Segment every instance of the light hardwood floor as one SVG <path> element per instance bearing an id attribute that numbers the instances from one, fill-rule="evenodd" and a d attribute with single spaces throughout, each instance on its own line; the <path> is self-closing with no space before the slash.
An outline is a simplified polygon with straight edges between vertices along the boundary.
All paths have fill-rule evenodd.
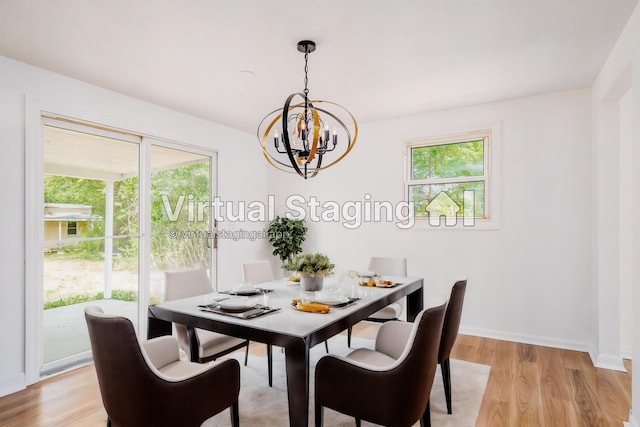
<path id="1" fill-rule="evenodd" d="M 631 374 L 594 368 L 587 353 L 460 335 L 452 353 L 453 358 L 489 365 L 492 367 L 477 426 L 560 426 L 593 427 L 614 426 L 619 427 L 627 420 L 631 403 Z M 0 426 L 7 427 L 73 426 L 84 427 L 105 426 L 106 416 L 102 404 L 93 366 L 87 366 L 41 382 L 22 391 L 0 398 Z M 355 335 L 373 338 L 378 327 L 361 322 L 354 330 Z M 264 346 L 252 343 L 251 354 L 264 355 Z M 631 372 L 631 361 L 625 361 L 626 368 Z"/>

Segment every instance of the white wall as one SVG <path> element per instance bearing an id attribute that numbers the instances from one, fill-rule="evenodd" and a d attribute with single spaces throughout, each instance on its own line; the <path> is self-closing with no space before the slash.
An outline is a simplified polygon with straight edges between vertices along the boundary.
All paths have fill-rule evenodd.
<path id="1" fill-rule="evenodd" d="M 25 385 L 24 349 L 25 345 L 25 226 L 32 226 L 25 223 L 25 124 L 29 119 L 25 117 L 25 104 L 41 106 L 51 112 L 139 133 L 217 150 L 219 169 L 219 193 L 223 200 L 261 200 L 265 198 L 264 167 L 259 155 L 254 137 L 219 125 L 162 108 L 2 57 L 0 57 L 0 130 L 2 149 L 0 160 L 0 223 L 6 224 L 0 244 L 0 270 L 3 276 L 0 303 L 0 324 L 12 326 L 2 328 L 0 339 L 0 396 L 21 388 Z M 268 252 L 268 245 L 263 242 L 254 243 L 244 240 L 220 240 L 218 255 L 218 283 L 221 288 L 230 288 L 240 280 L 240 263 L 246 259 L 263 258 Z M 249 229 L 262 229 L 264 224 L 221 223 L 220 227 L 230 230 Z"/>
<path id="2" fill-rule="evenodd" d="M 624 128 L 622 136 L 615 134 L 619 130 L 619 119 L 628 120 L 632 123 L 632 145 L 631 149 L 632 165 L 632 201 L 621 200 L 618 205 L 619 209 L 629 208 L 635 213 L 640 212 L 640 8 L 638 4 L 601 71 L 593 86 L 594 128 L 599 132 L 594 132 L 594 148 L 600 157 L 609 152 L 619 152 L 621 137 L 624 141 Z M 617 342 L 610 337 L 619 337 L 620 328 L 618 315 L 614 308 L 619 301 L 617 293 L 620 288 L 611 278 L 601 277 L 596 283 L 598 291 L 604 297 L 595 314 L 600 333 L 597 342 L 599 352 L 605 354 L 615 354 Z M 631 273 L 632 290 L 632 346 L 636 349 L 640 348 L 640 305 L 640 218 L 634 213 L 632 228 L 626 231 L 631 235 L 632 268 Z M 616 181 L 618 165 L 614 162 L 606 161 L 595 164 L 594 175 L 598 181 L 610 186 L 611 191 L 619 191 Z M 635 362 L 632 378 L 632 410 L 630 416 L 630 424 L 635 427 L 640 426 L 640 369 Z M 604 254 L 594 260 L 594 264 L 617 273 L 618 260 Z M 610 231 L 611 224 L 598 218 L 595 223 L 597 234 Z M 629 107 L 626 102 L 630 103 L 629 119 L 624 118 Z M 600 206 L 600 209 L 611 211 L 611 206 Z M 612 124 L 612 117 L 618 121 Z M 630 96 L 630 101 L 626 101 L 626 96 Z"/>
<path id="3" fill-rule="evenodd" d="M 484 128 L 498 123 L 501 135 L 501 158 L 493 159 L 502 167 L 501 190 L 501 227 L 496 230 L 457 230 L 427 229 L 417 226 L 409 230 L 400 230 L 393 224 L 369 223 L 350 231 L 340 224 L 312 223 L 306 249 L 324 251 L 345 268 L 365 268 L 369 257 L 375 255 L 407 256 L 410 274 L 425 276 L 427 304 L 447 295 L 455 279 L 466 275 L 469 280 L 461 330 L 474 334 L 590 351 L 593 339 L 593 281 L 591 273 L 591 134 L 590 88 L 371 123 L 361 123 L 361 135 L 353 151 L 342 162 L 307 181 L 269 168 L 269 188 L 278 188 L 278 199 L 282 201 L 289 194 L 316 195 L 320 201 L 364 200 L 365 194 L 370 192 L 373 200 L 400 201 L 403 196 L 403 147 L 406 140 Z"/>

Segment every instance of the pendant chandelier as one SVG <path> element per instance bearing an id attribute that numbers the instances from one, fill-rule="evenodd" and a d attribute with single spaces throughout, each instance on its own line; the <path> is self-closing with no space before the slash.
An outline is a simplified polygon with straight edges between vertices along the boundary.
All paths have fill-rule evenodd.
<path id="1" fill-rule="evenodd" d="M 304 89 L 302 93 L 294 93 L 288 96 L 283 107 L 273 111 L 262 119 L 257 131 L 265 159 L 273 166 L 286 172 L 296 173 L 306 179 L 315 177 L 320 170 L 326 169 L 343 159 L 355 145 L 358 133 L 357 121 L 348 110 L 336 103 L 329 101 L 308 99 L 308 57 L 316 48 L 316 43 L 307 39 L 297 43 L 297 50 L 304 54 L 305 63 L 304 74 Z M 353 135 L 345 123 L 353 127 Z"/>

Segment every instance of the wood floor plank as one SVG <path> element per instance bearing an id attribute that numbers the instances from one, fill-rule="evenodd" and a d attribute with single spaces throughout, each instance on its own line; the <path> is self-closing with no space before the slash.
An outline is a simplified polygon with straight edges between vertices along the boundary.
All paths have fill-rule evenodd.
<path id="1" fill-rule="evenodd" d="M 598 401 L 597 396 L 592 387 L 589 379 L 585 372 L 581 370 L 568 368 L 566 372 L 566 376 L 574 395 L 574 402 L 579 418 L 580 425 L 585 426 L 593 427 L 609 425 L 606 421 L 606 415 L 602 413 L 602 409 Z"/>
<path id="2" fill-rule="evenodd" d="M 627 373 L 594 368 L 587 353 L 464 335 L 460 335 L 451 353 L 453 358 L 492 366 L 476 426 L 481 427 L 525 427 L 529 426 L 574 427 L 595 426 L 599 427 L 620 426 L 628 417 L 631 401 L 632 361 L 624 360 Z M 104 427 L 106 420 L 106 413 L 103 408 L 94 368 L 90 365 L 43 381 L 17 393 L 0 398 L 0 426 L 7 427 L 69 427 Z M 354 335 L 369 338 L 375 337 L 378 326 L 364 321 L 354 327 Z M 265 354 L 265 345 L 252 343 L 250 353 L 261 356 Z"/>

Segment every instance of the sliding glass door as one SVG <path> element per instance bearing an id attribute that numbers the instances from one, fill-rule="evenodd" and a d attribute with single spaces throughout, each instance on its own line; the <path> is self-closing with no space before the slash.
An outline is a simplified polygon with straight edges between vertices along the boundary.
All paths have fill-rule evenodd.
<path id="1" fill-rule="evenodd" d="M 34 277 L 41 277 L 39 320 L 34 331 L 37 349 L 27 349 L 40 353 L 33 361 L 38 364 L 39 377 L 91 360 L 90 345 L 83 312 L 87 305 L 100 305 L 105 312 L 128 317 L 138 330 L 145 330 L 147 304 L 164 300 L 164 271 L 198 267 L 208 269 L 215 284 L 215 242 L 212 238 L 210 203 L 214 195 L 215 152 L 61 119 L 43 118 L 41 151 L 44 165 L 38 172 L 43 203 L 37 205 L 42 215 L 33 215 L 32 226 L 43 228 L 41 242 L 31 251 L 38 259 L 29 258 L 27 267 L 40 271 Z"/>

